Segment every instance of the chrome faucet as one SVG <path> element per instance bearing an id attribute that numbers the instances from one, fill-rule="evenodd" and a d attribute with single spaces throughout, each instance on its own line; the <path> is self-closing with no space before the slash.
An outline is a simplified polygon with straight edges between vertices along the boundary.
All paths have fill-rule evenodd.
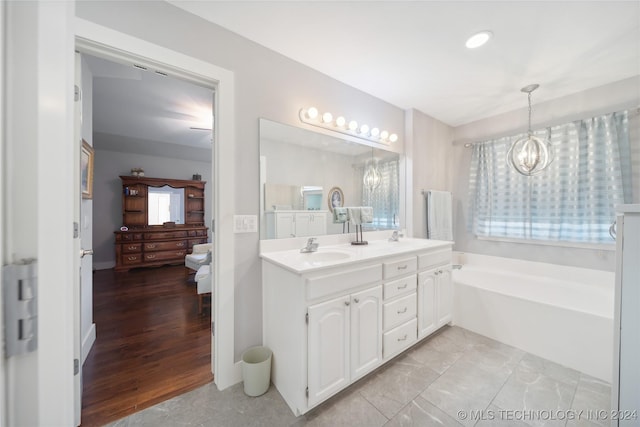
<path id="1" fill-rule="evenodd" d="M 388 240 L 391 242 L 398 242 L 400 237 L 403 237 L 403 235 L 398 233 L 398 231 L 396 230 L 394 230 L 391 237 Z"/>
<path id="2" fill-rule="evenodd" d="M 301 249 L 300 250 L 301 253 L 307 253 L 316 252 L 318 249 L 319 244 L 315 242 L 316 238 L 311 237 L 313 238 L 309 238 L 305 247 Z"/>

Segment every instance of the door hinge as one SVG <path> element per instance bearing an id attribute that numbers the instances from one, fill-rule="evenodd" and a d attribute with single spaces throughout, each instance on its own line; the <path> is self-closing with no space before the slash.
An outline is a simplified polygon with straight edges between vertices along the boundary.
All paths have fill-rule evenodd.
<path id="1" fill-rule="evenodd" d="M 81 90 L 78 85 L 74 85 L 74 101 L 77 102 L 81 100 Z"/>
<path id="2" fill-rule="evenodd" d="M 79 223 L 77 222 L 73 222 L 73 238 L 78 238 L 79 236 Z"/>
<path id="3" fill-rule="evenodd" d="M 37 261 L 33 259 L 26 259 L 17 264 L 2 266 L 3 309 L 4 313 L 5 347 L 5 356 L 9 357 L 35 351 L 38 345 L 37 320 Z"/>
<path id="4" fill-rule="evenodd" d="M 215 323 L 216 322 L 212 321 L 211 326 L 212 336 L 215 336 Z"/>
<path id="5" fill-rule="evenodd" d="M 80 368 L 79 359 L 75 358 L 73 363 L 74 365 L 74 376 L 77 375 L 78 375 Z"/>
<path id="6" fill-rule="evenodd" d="M 308 326 L 309 323 L 309 313 L 306 313 L 305 316 L 305 321 Z"/>
<path id="7" fill-rule="evenodd" d="M 310 388 L 306 387 L 305 394 L 308 399 L 309 396 L 309 389 Z"/>

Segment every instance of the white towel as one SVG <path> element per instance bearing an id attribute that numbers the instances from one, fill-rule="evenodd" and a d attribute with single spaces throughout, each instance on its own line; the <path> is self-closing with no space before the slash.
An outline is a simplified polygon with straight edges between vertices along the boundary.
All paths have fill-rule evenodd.
<path id="1" fill-rule="evenodd" d="M 427 207 L 427 239 L 453 241 L 452 222 L 452 197 L 451 192 L 430 190 L 426 193 Z"/>
<path id="2" fill-rule="evenodd" d="M 333 213 L 333 223 L 345 223 L 348 219 L 348 213 L 347 208 L 341 207 L 335 207 Z"/>
<path id="3" fill-rule="evenodd" d="M 362 222 L 361 217 L 361 207 L 347 207 L 348 217 L 351 224 L 357 225 L 361 225 Z"/>
<path id="4" fill-rule="evenodd" d="M 361 207 L 361 222 L 364 223 L 372 223 L 374 218 L 373 217 L 373 208 L 369 206 L 364 206 L 366 207 Z"/>

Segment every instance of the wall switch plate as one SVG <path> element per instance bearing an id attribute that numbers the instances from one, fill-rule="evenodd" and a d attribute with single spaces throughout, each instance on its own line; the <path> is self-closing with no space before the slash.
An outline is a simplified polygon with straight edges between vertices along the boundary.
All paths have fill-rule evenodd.
<path id="1" fill-rule="evenodd" d="M 257 215 L 234 215 L 234 233 L 257 233 L 258 229 L 258 220 Z"/>

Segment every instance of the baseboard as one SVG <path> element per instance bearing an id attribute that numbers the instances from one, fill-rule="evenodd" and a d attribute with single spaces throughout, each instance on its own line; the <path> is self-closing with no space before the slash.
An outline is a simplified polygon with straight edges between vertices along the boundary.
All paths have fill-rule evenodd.
<path id="1" fill-rule="evenodd" d="M 101 270 L 110 269 L 115 267 L 115 261 L 107 261 L 105 262 L 94 262 L 93 265 L 93 269 L 96 270 Z"/>
<path id="2" fill-rule="evenodd" d="M 82 344 L 82 363 L 83 365 L 95 341 L 96 337 L 96 330 L 95 323 L 92 323 L 87 333 L 83 339 Z"/>

